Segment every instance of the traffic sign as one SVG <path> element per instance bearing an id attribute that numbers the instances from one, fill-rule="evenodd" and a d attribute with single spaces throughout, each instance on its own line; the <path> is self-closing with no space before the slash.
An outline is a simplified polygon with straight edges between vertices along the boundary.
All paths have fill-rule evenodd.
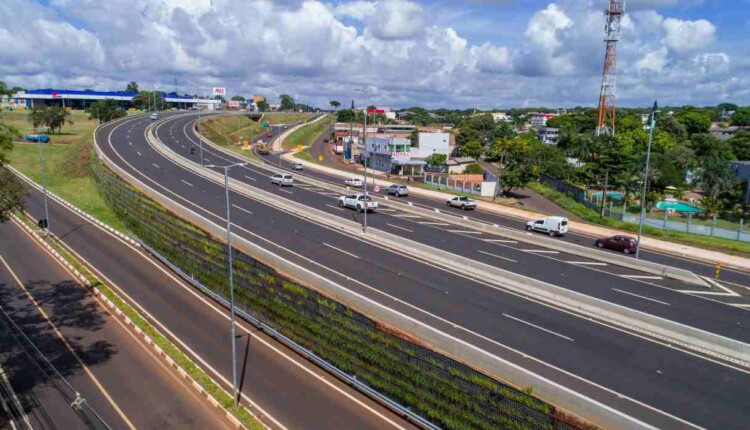
<path id="1" fill-rule="evenodd" d="M 268 122 L 266 121 L 262 121 L 261 124 L 262 127 L 268 127 Z"/>
<path id="2" fill-rule="evenodd" d="M 374 192 L 379 193 L 380 191 L 380 187 L 379 185 L 375 185 L 374 190 Z"/>
<path id="3" fill-rule="evenodd" d="M 299 144 L 297 146 L 297 150 L 298 154 L 300 151 L 301 153 L 303 149 L 303 145 Z"/>
<path id="4" fill-rule="evenodd" d="M 323 161 L 323 156 L 321 155 L 318 156 L 318 161 L 321 162 Z"/>

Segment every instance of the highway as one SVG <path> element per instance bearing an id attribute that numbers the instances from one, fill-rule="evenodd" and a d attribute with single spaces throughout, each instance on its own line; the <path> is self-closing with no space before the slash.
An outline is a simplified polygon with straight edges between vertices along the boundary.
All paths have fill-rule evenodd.
<path id="1" fill-rule="evenodd" d="M 750 380 L 747 372 L 545 306 L 456 273 L 346 237 L 324 226 L 310 223 L 232 192 L 235 232 L 354 291 L 379 301 L 387 300 L 392 308 L 419 319 L 441 330 L 660 428 L 710 427 L 743 428 L 745 411 L 750 407 L 750 401 L 744 394 Z M 151 149 L 143 137 L 148 119 L 134 118 L 100 128 L 97 139 L 101 149 L 125 170 L 176 201 L 221 224 L 224 204 L 222 187 L 174 164 Z M 180 155 L 191 158 L 188 142 L 179 143 L 179 136 L 174 136 Z M 301 202 L 302 187 L 276 190 L 280 197 L 292 192 Z M 216 154 L 204 153 L 204 162 L 222 164 Z M 261 181 L 246 172 L 248 183 Z M 471 245 L 464 245 L 468 251 L 480 242 L 472 239 Z"/>
<path id="2" fill-rule="evenodd" d="M 155 259 L 51 199 L 48 199 L 52 231 L 70 248 L 109 286 L 115 290 L 212 377 L 231 392 L 231 354 L 228 311 L 199 293 L 191 286 L 178 278 Z M 244 402 L 271 429 L 319 429 L 342 428 L 373 429 L 413 429 L 412 425 L 315 366 L 244 321 L 238 320 L 237 328 L 239 373 Z M 25 208 L 36 220 L 45 216 L 42 193 L 33 189 Z"/>
<path id="3" fill-rule="evenodd" d="M 26 411 L 30 424 L 37 429 L 105 428 L 104 424 L 114 429 L 157 428 L 161 427 L 193 429 L 230 428 L 228 421 L 204 400 L 116 317 L 106 311 L 90 292 L 16 224 L 9 222 L 0 225 L 0 303 L 5 313 L 0 312 L 0 362 Z M 75 391 L 79 391 L 91 409 L 84 407 L 77 413 L 70 405 L 75 399 Z M 25 339 L 21 331 L 33 342 L 70 385 L 63 381 Z"/>
<path id="4" fill-rule="evenodd" d="M 532 245 L 503 240 L 498 237 L 451 225 L 446 225 L 399 211 L 396 204 L 368 217 L 368 226 L 481 262 L 621 305 L 745 342 L 750 342 L 750 312 L 740 308 L 732 307 L 673 290 L 706 291 L 703 288 L 618 266 L 604 264 L 588 259 L 539 248 Z M 272 192 L 282 198 L 294 201 L 325 212 L 332 216 L 355 220 L 361 223 L 363 215 L 336 206 L 339 194 L 300 183 L 291 188 L 281 188 L 270 183 L 269 176 L 271 172 L 252 166 L 230 171 L 230 176 L 251 186 Z M 189 134 L 192 117 L 187 117 L 167 122 L 156 129 L 157 137 L 178 153 L 198 142 Z M 204 147 L 204 156 L 216 164 L 230 164 L 241 160 Z M 541 236 L 541 240 L 554 240 Z"/>

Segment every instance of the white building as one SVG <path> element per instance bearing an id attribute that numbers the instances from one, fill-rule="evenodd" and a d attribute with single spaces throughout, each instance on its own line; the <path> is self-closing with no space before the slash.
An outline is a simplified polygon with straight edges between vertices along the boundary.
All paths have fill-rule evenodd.
<path id="1" fill-rule="evenodd" d="M 435 153 L 449 156 L 451 152 L 450 143 L 450 133 L 434 133 L 420 132 L 418 135 L 418 147 L 411 147 L 411 156 L 415 158 L 426 158 Z"/>
<path id="2" fill-rule="evenodd" d="M 557 145 L 560 137 L 558 128 L 548 127 L 538 127 L 538 137 L 541 142 L 547 145 Z"/>
<path id="3" fill-rule="evenodd" d="M 531 113 L 529 116 L 529 121 L 532 128 L 536 128 L 545 127 L 548 120 L 557 116 L 556 114 L 536 113 Z"/>
<path id="4" fill-rule="evenodd" d="M 492 112 L 491 114 L 495 122 L 510 122 L 512 121 L 512 117 L 506 112 Z"/>

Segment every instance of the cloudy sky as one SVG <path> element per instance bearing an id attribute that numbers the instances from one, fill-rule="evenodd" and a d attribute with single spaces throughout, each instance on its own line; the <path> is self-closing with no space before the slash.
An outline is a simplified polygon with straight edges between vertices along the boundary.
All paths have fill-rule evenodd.
<path id="1" fill-rule="evenodd" d="M 291 94 L 299 101 L 325 107 L 332 98 L 348 105 L 351 99 L 367 97 L 369 103 L 397 108 L 406 106 L 504 108 L 530 106 L 566 107 L 596 104 L 604 52 L 603 39 L 606 0 L 418 0 L 378 0 L 374 1 L 298 0 L 1 0 L 0 5 L 0 80 L 26 88 L 123 89 L 126 81 L 136 80 L 142 88 L 173 89 L 175 78 L 182 92 L 190 82 L 203 87 L 226 86 L 230 95 L 263 94 L 274 102 L 282 92 Z M 649 106 L 656 97 L 663 104 L 712 105 L 726 101 L 750 105 L 750 0 L 628 0 L 619 50 L 618 103 L 627 106 Z M 359 88 L 369 89 L 367 96 L 354 91 Z"/>

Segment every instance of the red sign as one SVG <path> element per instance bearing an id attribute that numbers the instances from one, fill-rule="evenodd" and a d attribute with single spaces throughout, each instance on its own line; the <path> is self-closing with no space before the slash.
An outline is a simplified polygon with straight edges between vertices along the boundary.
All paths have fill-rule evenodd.
<path id="1" fill-rule="evenodd" d="M 386 112 L 382 109 L 367 109 L 367 113 L 370 114 L 383 114 Z"/>
<path id="2" fill-rule="evenodd" d="M 52 97 L 55 98 L 58 96 L 58 93 L 55 91 L 52 92 Z"/>

